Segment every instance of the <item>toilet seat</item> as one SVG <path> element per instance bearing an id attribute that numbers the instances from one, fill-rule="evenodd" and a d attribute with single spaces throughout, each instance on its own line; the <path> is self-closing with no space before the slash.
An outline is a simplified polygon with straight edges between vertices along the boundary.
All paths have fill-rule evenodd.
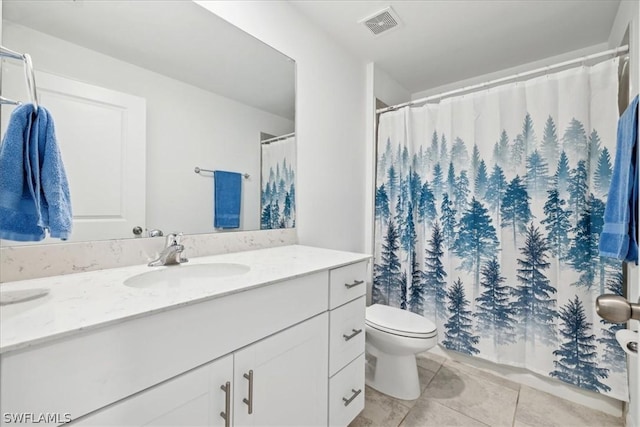
<path id="1" fill-rule="evenodd" d="M 410 338 L 429 339 L 437 336 L 436 326 L 429 320 L 415 313 L 393 307 L 377 304 L 375 304 L 366 308 L 366 317 L 365 321 L 366 325 L 370 327 L 386 333 Z"/>

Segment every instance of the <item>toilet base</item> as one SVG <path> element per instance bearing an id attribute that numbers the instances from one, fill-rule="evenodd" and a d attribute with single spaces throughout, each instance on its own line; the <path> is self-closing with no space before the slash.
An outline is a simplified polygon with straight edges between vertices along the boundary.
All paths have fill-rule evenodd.
<path id="1" fill-rule="evenodd" d="M 374 360 L 369 361 L 371 365 L 367 371 L 366 384 L 377 391 L 395 398 L 406 400 L 415 400 L 420 396 L 421 392 L 415 355 L 393 355 L 387 354 L 372 346 L 367 345 L 366 349 L 369 356 L 373 356 Z"/>

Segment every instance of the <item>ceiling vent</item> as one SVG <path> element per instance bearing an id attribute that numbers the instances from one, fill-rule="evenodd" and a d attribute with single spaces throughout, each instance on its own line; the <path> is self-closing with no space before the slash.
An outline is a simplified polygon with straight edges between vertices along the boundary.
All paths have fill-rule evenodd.
<path id="1" fill-rule="evenodd" d="M 363 24 L 376 36 L 386 33 L 400 26 L 400 21 L 394 10 L 390 6 L 380 11 L 379 11 L 374 14 L 359 21 L 359 23 Z"/>

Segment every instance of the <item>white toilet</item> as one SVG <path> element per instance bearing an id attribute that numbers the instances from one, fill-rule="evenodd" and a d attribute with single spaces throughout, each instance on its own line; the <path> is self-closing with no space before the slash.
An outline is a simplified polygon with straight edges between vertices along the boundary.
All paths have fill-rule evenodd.
<path id="1" fill-rule="evenodd" d="M 420 387 L 416 359 L 415 355 L 434 347 L 437 342 L 437 333 L 435 325 L 429 320 L 417 314 L 397 308 L 378 304 L 366 307 L 366 349 L 369 356 L 373 356 L 369 362 L 366 380 L 366 384 L 382 393 L 397 398 L 407 400 L 417 399 L 420 395 Z"/>

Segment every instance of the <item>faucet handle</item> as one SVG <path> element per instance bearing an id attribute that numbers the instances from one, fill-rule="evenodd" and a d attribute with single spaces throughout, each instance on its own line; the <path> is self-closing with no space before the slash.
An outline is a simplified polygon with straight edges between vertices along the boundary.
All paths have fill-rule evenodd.
<path id="1" fill-rule="evenodd" d="M 177 254 L 176 256 L 177 258 L 178 263 L 185 263 L 189 261 L 187 258 L 182 256 L 182 251 L 184 250 L 184 246 L 182 245 L 181 241 L 184 235 L 184 233 L 180 232 L 175 235 L 175 239 L 176 245 L 181 246 L 181 248 Z"/>

